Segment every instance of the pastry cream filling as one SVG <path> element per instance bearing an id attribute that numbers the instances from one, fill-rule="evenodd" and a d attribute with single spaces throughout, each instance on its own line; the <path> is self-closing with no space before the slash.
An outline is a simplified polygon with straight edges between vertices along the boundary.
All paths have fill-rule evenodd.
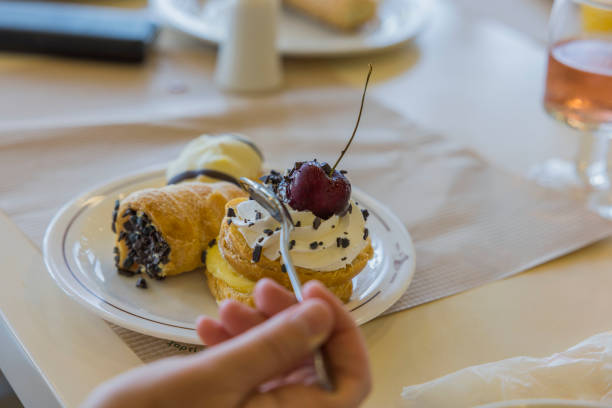
<path id="1" fill-rule="evenodd" d="M 293 262 L 296 266 L 318 271 L 331 271 L 343 268 L 357 257 L 367 244 L 367 235 L 365 231 L 365 220 L 360 207 L 351 199 L 351 211 L 340 217 L 335 215 L 327 220 L 318 219 L 311 211 L 298 211 L 288 208 L 296 227 L 290 234 L 290 239 L 295 241 L 290 251 Z M 271 260 L 277 260 L 280 256 L 279 242 L 280 238 L 280 224 L 268 214 L 266 210 L 253 200 L 246 200 L 237 205 L 235 209 L 236 216 L 231 219 L 243 236 L 248 245 L 253 249 L 257 244 L 262 246 L 262 255 Z"/>
<path id="2" fill-rule="evenodd" d="M 205 169 L 216 170 L 230 175 L 236 178 L 245 177 L 256 179 L 260 176 L 262 159 L 253 147 L 249 144 L 250 140 L 246 136 L 228 135 L 215 136 L 203 135 L 190 142 L 184 149 L 176 160 L 169 164 L 166 175 L 168 180 L 186 171 Z M 199 180 L 212 182 L 219 181 L 201 176 Z"/>
<path id="3" fill-rule="evenodd" d="M 222 255 L 217 245 L 215 245 L 209 249 L 206 258 L 206 265 L 208 272 L 212 274 L 214 277 L 223 281 L 237 291 L 244 293 L 251 293 L 255 285 L 255 282 L 248 279 L 236 271 L 225 259 Z"/>

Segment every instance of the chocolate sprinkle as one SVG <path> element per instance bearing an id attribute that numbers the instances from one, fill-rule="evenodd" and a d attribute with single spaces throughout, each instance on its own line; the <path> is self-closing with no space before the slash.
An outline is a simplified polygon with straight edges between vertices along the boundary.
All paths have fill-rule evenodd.
<path id="1" fill-rule="evenodd" d="M 124 261 L 122 267 L 126 269 L 130 268 L 133 264 L 134 262 L 133 258 L 132 258 L 128 256 Z"/>
<path id="2" fill-rule="evenodd" d="M 352 204 L 349 204 L 348 211 L 349 214 L 352 214 Z"/>
<path id="3" fill-rule="evenodd" d="M 317 249 L 318 245 L 319 245 L 318 242 L 314 241 L 315 242 L 311 242 L 309 246 L 311 247 L 309 248 L 313 250 Z"/>
<path id="4" fill-rule="evenodd" d="M 293 249 L 294 245 L 295 247 L 296 242 L 295 240 L 291 240 L 289 243 L 289 250 Z"/>
<path id="5" fill-rule="evenodd" d="M 255 225 L 254 222 L 250 222 L 247 226 L 247 227 L 251 227 Z"/>
<path id="6" fill-rule="evenodd" d="M 259 211 L 255 211 L 255 218 L 256 220 L 260 220 L 262 217 L 262 213 Z"/>
<path id="7" fill-rule="evenodd" d="M 341 238 L 340 243 L 342 248 L 347 248 L 350 244 L 350 240 L 347 238 Z"/>
<path id="8" fill-rule="evenodd" d="M 340 173 L 344 175 L 348 173 L 348 171 L 346 170 L 340 170 Z"/>
<path id="9" fill-rule="evenodd" d="M 228 226 L 232 224 L 232 219 L 230 218 L 227 219 L 227 224 Z"/>
<path id="10" fill-rule="evenodd" d="M 341 247 L 342 238 L 341 237 L 337 237 L 336 242 L 337 247 Z"/>
<path id="11" fill-rule="evenodd" d="M 285 273 L 287 272 L 285 264 L 282 264 L 281 266 L 281 270 L 284 274 Z"/>
<path id="12" fill-rule="evenodd" d="M 169 262 L 169 256 L 171 251 L 170 247 L 152 223 L 149 217 L 145 214 L 140 215 L 134 210 L 128 209 L 125 215 L 130 215 L 130 219 L 123 224 L 123 229 L 119 234 L 118 240 L 120 241 L 125 238 L 128 254 L 120 268 L 127 269 L 137 265 L 139 273 L 144 271 L 151 277 L 157 279 L 163 279 L 164 277 L 160 275 L 162 271 L 160 264 L 165 264 Z M 119 268 L 119 261 L 117 265 Z"/>
<path id="13" fill-rule="evenodd" d="M 365 222 L 366 221 L 369 216 L 370 215 L 368 210 L 366 209 L 362 209 L 361 211 Z"/>
<path id="14" fill-rule="evenodd" d="M 323 246 L 323 242 L 321 241 L 320 240 L 318 244 L 320 245 L 318 246 Z"/>
<path id="15" fill-rule="evenodd" d="M 234 217 L 236 216 L 235 211 L 231 206 L 229 209 L 228 207 L 227 213 L 227 217 Z"/>
<path id="16" fill-rule="evenodd" d="M 270 229 L 264 229 L 263 232 L 265 234 L 268 236 L 270 236 L 275 232 Z"/>
<path id="17" fill-rule="evenodd" d="M 313 227 L 316 231 L 320 226 L 322 221 L 321 218 L 317 217 L 316 216 L 313 222 Z"/>
<path id="18" fill-rule="evenodd" d="M 130 269 L 118 268 L 118 273 L 123 276 L 128 277 L 132 277 L 136 274 L 134 272 L 129 270 Z"/>
<path id="19" fill-rule="evenodd" d="M 113 249 L 113 253 L 115 254 L 119 254 L 119 250 L 118 247 L 115 246 Z"/>
<path id="20" fill-rule="evenodd" d="M 120 200 L 116 200 L 114 205 L 114 209 L 116 212 L 119 208 L 120 204 Z"/>
<path id="21" fill-rule="evenodd" d="M 298 221 L 295 223 L 295 227 L 301 227 L 301 221 Z"/>
<path id="22" fill-rule="evenodd" d="M 201 260 L 202 264 L 206 265 L 207 250 L 203 250 L 201 254 Z"/>
<path id="23" fill-rule="evenodd" d="M 213 238 L 208 244 L 209 249 L 210 248 L 213 247 L 216 243 L 216 239 Z"/>
<path id="24" fill-rule="evenodd" d="M 346 261 L 347 259 L 347 257 L 343 257 L 342 256 L 341 261 Z"/>
<path id="25" fill-rule="evenodd" d="M 259 243 L 261 243 L 264 239 L 264 237 L 260 237 L 257 241 Z"/>
<path id="26" fill-rule="evenodd" d="M 252 258 L 252 262 L 256 263 L 259 262 L 261 255 L 262 250 L 262 246 L 258 244 L 256 244 L 253 251 Z"/>
<path id="27" fill-rule="evenodd" d="M 148 287 L 146 280 L 143 278 L 141 277 L 137 279 L 136 286 L 137 287 L 141 289 L 147 289 Z"/>
<path id="28" fill-rule="evenodd" d="M 365 228 L 364 230 L 363 239 L 366 240 L 368 238 L 369 232 L 368 228 Z"/>

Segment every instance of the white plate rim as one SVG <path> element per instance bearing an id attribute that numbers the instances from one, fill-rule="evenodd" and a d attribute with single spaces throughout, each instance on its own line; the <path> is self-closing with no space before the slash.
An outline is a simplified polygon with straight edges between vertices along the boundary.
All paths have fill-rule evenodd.
<path id="1" fill-rule="evenodd" d="M 93 313 L 114 324 L 150 336 L 192 344 L 201 344 L 195 333 L 194 329 L 154 320 L 135 314 L 107 301 L 99 296 L 78 279 L 68 265 L 65 248 L 65 241 L 70 227 L 78 215 L 87 209 L 91 200 L 107 190 L 115 191 L 124 185 L 128 186 L 139 181 L 161 176 L 165 170 L 165 166 L 157 166 L 119 177 L 105 183 L 101 183 L 66 203 L 55 215 L 48 226 L 43 241 L 43 256 L 47 270 L 53 279 L 66 295 Z M 403 236 L 401 240 L 408 257 L 401 267 L 403 272 L 398 271 L 395 275 L 404 275 L 399 284 L 391 287 L 393 290 L 374 312 L 361 314 L 356 320 L 358 324 L 362 325 L 383 313 L 390 307 L 405 293 L 412 281 L 416 267 L 415 248 L 411 237 L 404 225 L 391 211 L 382 204 L 357 188 L 353 188 L 354 193 L 360 196 L 360 200 L 373 202 L 376 206 L 376 213 L 383 224 L 393 223 L 396 233 Z M 379 290 L 352 310 L 351 312 L 365 305 L 378 296 L 382 291 Z M 73 282 L 68 281 L 64 276 L 66 272 L 72 276 Z"/>
<path id="2" fill-rule="evenodd" d="M 353 45 L 346 43 L 332 47 L 322 47 L 318 45 L 308 47 L 279 43 L 279 53 L 287 57 L 310 58 L 327 58 L 356 56 L 389 50 L 398 47 L 416 37 L 423 30 L 433 10 L 431 0 L 406 0 L 416 4 L 416 16 L 412 24 L 404 28 L 403 33 L 387 43 L 367 45 Z M 150 0 L 151 7 L 158 20 L 163 24 L 212 45 L 218 46 L 220 40 L 214 30 L 208 29 L 203 25 L 198 28 L 191 19 L 187 17 L 173 5 L 173 0 Z"/>

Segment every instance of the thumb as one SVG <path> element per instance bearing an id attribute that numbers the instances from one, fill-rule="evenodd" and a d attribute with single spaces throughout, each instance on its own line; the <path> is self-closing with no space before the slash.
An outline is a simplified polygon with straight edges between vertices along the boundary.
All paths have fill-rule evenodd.
<path id="1" fill-rule="evenodd" d="M 293 306 L 237 337 L 215 347 L 214 365 L 218 367 L 220 373 L 226 373 L 231 376 L 233 385 L 241 391 L 248 392 L 268 380 L 285 373 L 294 367 L 323 343 L 331 333 L 334 321 L 333 312 L 328 304 L 319 299 L 310 299 Z"/>

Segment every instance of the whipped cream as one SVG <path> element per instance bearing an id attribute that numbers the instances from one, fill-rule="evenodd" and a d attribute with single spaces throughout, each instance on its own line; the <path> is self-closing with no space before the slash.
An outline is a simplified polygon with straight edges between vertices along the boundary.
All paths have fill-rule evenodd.
<path id="1" fill-rule="evenodd" d="M 290 246 L 291 257 L 295 266 L 306 268 L 318 271 L 331 271 L 343 268 L 354 260 L 367 244 L 367 233 L 365 225 L 365 218 L 360 207 L 351 199 L 351 210 L 341 217 L 335 215 L 326 220 L 322 220 L 309 211 L 296 211 L 288 207 L 291 216 L 297 227 L 290 233 L 290 240 L 294 241 Z M 246 200 L 236 206 L 232 222 L 238 229 L 249 246 L 254 249 L 256 245 L 262 246 L 262 254 L 271 261 L 280 258 L 280 224 L 259 204 L 253 200 Z"/>

